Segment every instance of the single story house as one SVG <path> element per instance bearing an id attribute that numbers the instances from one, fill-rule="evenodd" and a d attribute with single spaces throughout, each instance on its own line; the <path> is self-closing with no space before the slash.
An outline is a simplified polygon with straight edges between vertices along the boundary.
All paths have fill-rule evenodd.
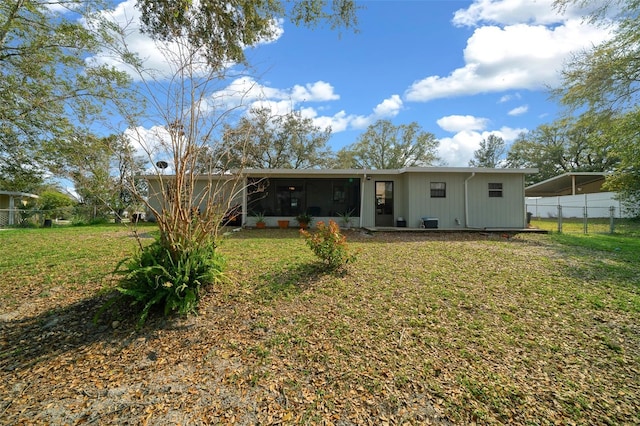
<path id="1" fill-rule="evenodd" d="M 20 220 L 17 216 L 18 210 L 24 208 L 23 202 L 30 198 L 35 199 L 40 198 L 36 195 L 22 192 L 6 191 L 0 191 L 0 226 L 10 226 L 15 224 Z"/>
<path id="2" fill-rule="evenodd" d="M 608 218 L 612 212 L 616 218 L 630 217 L 623 204 L 618 198 L 615 192 L 607 191 L 602 187 L 608 174 L 603 172 L 568 172 L 529 186 L 525 188 L 526 204 L 527 211 L 536 217 L 545 217 L 554 218 L 558 216 L 559 207 L 561 207 L 563 217 L 583 217 L 586 211 L 587 217 L 594 218 Z"/>
<path id="3" fill-rule="evenodd" d="M 334 169 L 245 169 L 237 176 L 241 181 L 237 191 L 228 191 L 234 194 L 232 203 L 240 213 L 240 225 L 253 226 L 256 220 L 251 216 L 258 212 L 265 214 L 268 226 L 276 226 L 277 221 L 283 219 L 293 220 L 298 213 L 307 212 L 317 221 L 338 220 L 341 214 L 349 212 L 353 218 L 352 226 L 375 228 L 401 226 L 414 227 L 430 227 L 455 230 L 472 229 L 526 229 L 525 192 L 525 174 L 537 173 L 536 169 L 444 167 L 408 167 L 391 170 Z M 172 176 L 154 175 L 146 177 L 149 183 L 149 203 L 160 212 L 164 196 L 171 184 Z M 208 175 L 196 176 L 196 193 L 203 194 L 212 178 Z M 231 174 L 213 179 L 231 180 Z"/>

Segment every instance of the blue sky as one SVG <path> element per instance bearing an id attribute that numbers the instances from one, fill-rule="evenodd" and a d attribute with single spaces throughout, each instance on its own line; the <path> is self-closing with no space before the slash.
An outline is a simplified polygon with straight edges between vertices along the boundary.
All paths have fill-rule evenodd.
<path id="1" fill-rule="evenodd" d="M 416 122 L 425 130 L 433 133 L 440 142 L 439 154 L 444 165 L 465 167 L 482 139 L 493 133 L 510 143 L 521 133 L 554 120 L 558 112 L 557 102 L 549 98 L 548 88 L 558 84 L 562 67 L 572 54 L 609 38 L 607 29 L 594 27 L 583 21 L 581 10 L 570 9 L 560 16 L 552 7 L 553 0 L 369 0 L 359 2 L 364 8 L 358 12 L 359 33 L 300 28 L 282 21 L 277 39 L 246 50 L 254 71 L 249 75 L 226 82 L 228 90 L 251 87 L 249 96 L 244 97 L 245 106 L 265 105 L 280 113 L 296 109 L 322 127 L 330 126 L 334 129 L 330 144 L 334 151 L 355 142 L 368 125 L 379 119 L 389 119 L 396 125 Z M 119 13 L 133 15 L 132 0 L 119 4 Z M 139 39 L 135 41 L 145 53 L 150 51 L 149 42 Z"/>

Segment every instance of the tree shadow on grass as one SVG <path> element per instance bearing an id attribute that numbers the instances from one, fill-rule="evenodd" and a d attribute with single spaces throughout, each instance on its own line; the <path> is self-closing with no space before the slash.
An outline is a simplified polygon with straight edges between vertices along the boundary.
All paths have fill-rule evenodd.
<path id="1" fill-rule="evenodd" d="M 259 277 L 260 282 L 256 287 L 256 293 L 262 300 L 271 300 L 283 298 L 289 298 L 299 294 L 312 287 L 320 281 L 325 275 L 339 275 L 345 273 L 342 271 L 333 271 L 328 269 L 326 265 L 320 262 L 314 262 L 295 265 L 275 272 L 266 272 Z"/>
<path id="2" fill-rule="evenodd" d="M 247 229 L 243 228 L 236 232 L 230 231 L 220 234 L 227 238 L 242 239 L 295 239 L 300 238 L 299 229 L 295 228 L 279 229 L 275 228 L 259 229 Z"/>
<path id="3" fill-rule="evenodd" d="M 116 297 L 116 292 L 94 296 L 63 307 L 58 308 L 33 316 L 16 319 L 0 320 L 0 371 L 9 372 L 24 370 L 41 363 L 49 361 L 66 353 L 76 352 L 97 342 L 122 347 L 126 346 L 141 336 L 153 336 L 157 330 L 166 326 L 171 317 L 166 318 L 155 314 L 149 317 L 143 328 L 136 329 L 138 314 L 125 299 L 119 301 L 100 315 L 94 324 L 93 317 L 111 297 Z"/>

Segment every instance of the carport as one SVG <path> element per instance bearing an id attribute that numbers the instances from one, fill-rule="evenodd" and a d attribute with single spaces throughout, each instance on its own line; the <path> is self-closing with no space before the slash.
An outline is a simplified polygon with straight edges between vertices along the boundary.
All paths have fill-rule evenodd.
<path id="1" fill-rule="evenodd" d="M 22 192 L 8 191 L 0 191 L 0 226 L 11 226 L 15 224 L 15 213 L 23 207 L 23 202 L 30 198 L 35 199 L 40 198 L 36 195 Z"/>
<path id="2" fill-rule="evenodd" d="M 597 193 L 603 191 L 602 186 L 604 184 L 607 174 L 602 172 L 569 172 L 532 185 L 525 188 L 525 197 L 545 197 L 556 196 L 575 195 L 589 193 Z"/>

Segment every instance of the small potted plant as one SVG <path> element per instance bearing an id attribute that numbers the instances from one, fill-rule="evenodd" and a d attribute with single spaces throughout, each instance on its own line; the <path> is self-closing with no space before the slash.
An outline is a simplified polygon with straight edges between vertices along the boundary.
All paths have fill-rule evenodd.
<path id="1" fill-rule="evenodd" d="M 350 229 L 351 223 L 351 221 L 353 217 L 353 210 L 352 210 L 341 213 L 338 213 L 338 217 L 340 217 L 345 229 Z"/>
<path id="2" fill-rule="evenodd" d="M 265 216 L 263 212 L 258 212 L 253 215 L 253 216 L 255 220 L 255 224 L 256 228 L 261 229 L 267 228 L 266 227 L 266 225 Z"/>
<path id="3" fill-rule="evenodd" d="M 298 214 L 295 218 L 298 223 L 302 229 L 307 229 L 311 224 L 313 220 L 313 218 L 310 214 L 306 212 L 303 212 Z"/>

